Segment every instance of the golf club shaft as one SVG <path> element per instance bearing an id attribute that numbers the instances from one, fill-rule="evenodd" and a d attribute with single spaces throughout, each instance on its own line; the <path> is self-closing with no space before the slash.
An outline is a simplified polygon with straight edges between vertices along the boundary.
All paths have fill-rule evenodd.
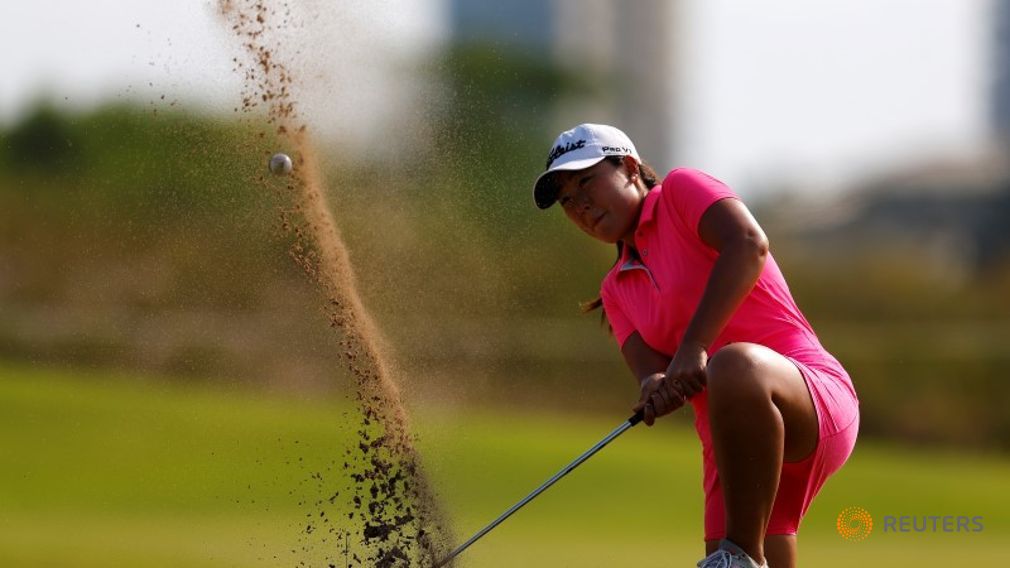
<path id="1" fill-rule="evenodd" d="M 435 568 L 443 566 L 449 562 L 471 545 L 555 483 L 628 429 L 639 423 L 643 418 L 643 412 L 640 411 L 624 422 L 599 442 L 561 470 L 539 487 L 506 511 L 500 516 L 455 549 L 444 559 L 435 565 Z"/>

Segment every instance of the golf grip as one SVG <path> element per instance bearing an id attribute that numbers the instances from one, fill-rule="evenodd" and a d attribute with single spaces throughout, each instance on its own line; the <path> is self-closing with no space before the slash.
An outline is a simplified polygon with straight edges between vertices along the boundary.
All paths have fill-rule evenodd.
<path id="1" fill-rule="evenodd" d="M 641 422 L 644 418 L 644 409 L 638 411 L 631 417 L 628 420 L 631 426 L 634 426 Z"/>
<path id="2" fill-rule="evenodd" d="M 639 410 L 606 437 L 561 470 L 550 479 L 517 503 L 496 519 L 475 534 L 468 540 L 449 553 L 449 555 L 434 564 L 433 568 L 439 568 L 446 565 L 471 545 L 493 529 L 510 516 L 571 471 L 629 428 L 633 427 L 644 419 L 644 410 Z"/>

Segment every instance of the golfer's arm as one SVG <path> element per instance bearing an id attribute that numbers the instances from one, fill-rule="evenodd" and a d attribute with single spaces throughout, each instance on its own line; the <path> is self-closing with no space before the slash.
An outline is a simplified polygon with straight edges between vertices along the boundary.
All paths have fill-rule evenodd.
<path id="1" fill-rule="evenodd" d="M 635 331 L 626 340 L 621 350 L 624 358 L 638 384 L 646 377 L 658 373 L 665 372 L 670 363 L 671 358 L 653 349 L 644 341 L 639 333 Z"/>
<path id="2" fill-rule="evenodd" d="M 699 235 L 706 244 L 719 252 L 700 302 L 682 339 L 682 343 L 696 343 L 707 349 L 711 346 L 757 281 L 765 264 L 769 248 L 766 235 L 742 202 L 736 199 L 722 199 L 711 206 L 703 215 L 699 223 Z"/>

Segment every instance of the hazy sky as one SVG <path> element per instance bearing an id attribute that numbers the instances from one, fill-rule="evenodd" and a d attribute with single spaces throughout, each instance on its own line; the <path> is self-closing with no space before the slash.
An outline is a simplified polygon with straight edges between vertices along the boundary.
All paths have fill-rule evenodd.
<path id="1" fill-rule="evenodd" d="M 190 104 L 197 103 L 228 110 L 240 103 L 241 75 L 231 71 L 238 44 L 219 16 L 215 0 L 90 0 L 36 0 L 6 4 L 0 22 L 0 47 L 8 56 L 0 86 L 0 122 L 9 122 L 41 94 L 61 104 L 83 107 L 115 97 L 162 105 L 160 96 Z M 379 131 L 388 126 L 389 110 L 397 108 L 410 89 L 407 74 L 397 73 L 397 68 L 445 33 L 443 6 L 438 1 L 356 0 L 302 0 L 288 2 L 302 27 L 286 27 L 283 44 L 288 53 L 299 51 L 295 72 L 310 87 L 298 101 L 317 127 L 340 132 L 350 138 L 366 138 L 367 130 Z"/>
<path id="2" fill-rule="evenodd" d="M 932 155 L 970 154 L 986 140 L 987 0 L 765 0 L 686 0 L 683 39 L 682 115 L 676 126 L 682 137 L 680 162 L 710 169 L 734 185 L 748 187 L 782 176 L 818 184 L 839 185 L 894 163 L 911 163 Z M 154 102 L 162 94 L 188 102 L 197 99 L 225 109 L 235 105 L 242 84 L 231 70 L 233 46 L 210 1 L 100 0 L 38 0 L 6 3 L 0 23 L 0 48 L 6 57 L 0 88 L 0 122 L 10 123 L 30 100 L 45 92 L 58 103 L 85 106 L 112 96 Z M 387 127 L 408 88 L 397 69 L 407 57 L 437 43 L 446 31 L 446 7 L 440 0 L 324 2 L 295 2 L 310 18 L 312 28 L 293 31 L 292 44 L 307 54 L 301 76 L 320 87 L 307 107 L 331 114 L 330 126 L 358 136 Z"/>
<path id="3" fill-rule="evenodd" d="M 727 173 L 738 180 L 774 178 L 785 169 L 827 185 L 853 180 L 894 163 L 911 164 L 931 156 L 965 155 L 977 151 L 989 134 L 986 115 L 989 50 L 988 0 L 762 0 L 755 2 L 732 0 L 699 0 L 690 3 L 687 45 L 691 51 L 684 84 L 690 97 L 682 117 L 687 121 L 683 157 L 686 162 Z"/>

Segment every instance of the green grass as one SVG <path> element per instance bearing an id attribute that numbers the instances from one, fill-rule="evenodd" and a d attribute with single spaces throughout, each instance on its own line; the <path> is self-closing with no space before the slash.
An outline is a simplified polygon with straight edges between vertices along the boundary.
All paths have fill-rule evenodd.
<path id="1" fill-rule="evenodd" d="M 0 566 L 245 566 L 321 566 L 323 557 L 339 558 L 339 545 L 302 533 L 312 503 L 342 484 L 338 466 L 357 418 L 344 402 L 294 400 L 222 388 L 180 387 L 138 377 L 0 365 Z M 460 566 L 691 566 L 701 555 L 700 449 L 692 433 L 676 425 L 633 429 L 468 550 Z M 804 522 L 799 542 L 803 566 L 883 565 L 888 559 L 919 567 L 998 563 L 1010 547 L 1010 459 L 926 452 L 861 442 L 850 462 L 823 490 Z M 415 408 L 414 420 L 425 461 L 460 541 L 476 531 L 617 425 L 618 417 L 526 414 L 521 411 Z M 985 531 L 972 534 L 885 534 L 880 531 L 884 515 L 981 515 Z M 844 507 L 856 505 L 871 511 L 877 524 L 873 535 L 861 543 L 846 542 L 834 532 L 835 517 Z M 319 471 L 323 483 L 309 477 Z"/>

